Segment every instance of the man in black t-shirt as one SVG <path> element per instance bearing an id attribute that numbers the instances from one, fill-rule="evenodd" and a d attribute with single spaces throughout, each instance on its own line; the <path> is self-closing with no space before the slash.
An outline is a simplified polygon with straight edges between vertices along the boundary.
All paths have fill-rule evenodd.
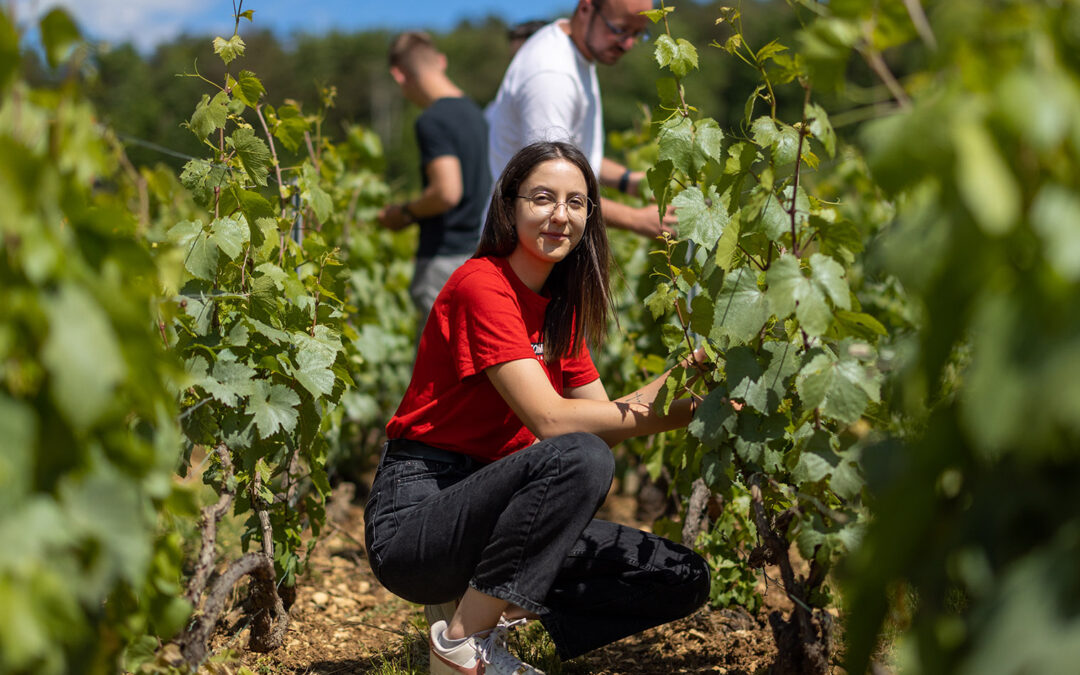
<path id="1" fill-rule="evenodd" d="M 446 57 L 438 51 L 426 33 L 406 32 L 396 38 L 389 49 L 390 72 L 407 99 L 424 109 L 414 126 L 421 157 L 423 191 L 418 199 L 385 207 L 378 216 L 381 224 L 391 229 L 401 229 L 414 222 L 419 222 L 420 234 L 413 281 L 410 287 L 410 294 L 420 314 L 417 335 L 418 340 L 434 299 L 452 272 L 472 255 L 478 242 L 485 202 L 489 197 L 491 180 L 487 154 L 487 126 L 480 108 L 446 76 Z"/>

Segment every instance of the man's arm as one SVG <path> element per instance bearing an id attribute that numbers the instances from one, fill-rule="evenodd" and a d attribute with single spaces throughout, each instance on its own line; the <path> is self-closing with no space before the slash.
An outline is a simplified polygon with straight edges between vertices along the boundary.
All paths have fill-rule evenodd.
<path id="1" fill-rule="evenodd" d="M 443 155 L 433 159 L 424 166 L 429 183 L 417 200 L 400 204 L 388 205 L 378 215 L 379 222 L 388 229 L 397 230 L 402 229 L 418 219 L 432 217 L 449 211 L 461 201 L 463 194 L 463 180 L 460 161 L 455 155 Z"/>
<path id="2" fill-rule="evenodd" d="M 601 197 L 601 206 L 606 226 L 631 231 L 650 238 L 658 236 L 662 232 L 674 233 L 677 220 L 674 208 L 669 204 L 662 222 L 655 206 L 634 207 Z M 640 182 L 645 178 L 645 171 L 631 171 L 617 162 L 604 157 L 598 179 L 602 185 L 616 189 L 631 195 L 638 195 Z"/>

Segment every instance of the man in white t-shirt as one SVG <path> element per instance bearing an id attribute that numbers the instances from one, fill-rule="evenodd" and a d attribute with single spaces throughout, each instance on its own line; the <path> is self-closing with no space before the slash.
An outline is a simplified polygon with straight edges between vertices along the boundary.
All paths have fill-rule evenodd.
<path id="1" fill-rule="evenodd" d="M 633 171 L 603 156 L 604 135 L 600 94 L 595 64 L 613 65 L 643 36 L 649 20 L 640 13 L 652 9 L 652 0 L 580 0 L 571 19 L 559 19 L 536 32 L 518 51 L 507 70 L 495 100 L 487 112 L 489 124 L 489 158 L 493 179 L 497 179 L 503 168 L 516 151 L 534 141 L 570 141 L 584 152 L 601 183 L 629 194 L 636 194 L 646 173 Z M 654 206 L 636 208 L 603 198 L 602 207 L 607 225 L 651 237 L 672 228 L 676 222 L 673 209 L 669 209 L 662 223 Z"/>

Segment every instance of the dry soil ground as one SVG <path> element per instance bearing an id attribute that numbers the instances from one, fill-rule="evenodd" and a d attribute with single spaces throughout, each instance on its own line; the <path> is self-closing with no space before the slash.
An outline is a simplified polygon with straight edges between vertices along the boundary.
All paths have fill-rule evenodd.
<path id="1" fill-rule="evenodd" d="M 329 527 L 313 552 L 308 573 L 300 581 L 284 646 L 272 654 L 259 655 L 242 651 L 248 635 L 238 610 L 225 621 L 214 639 L 213 650 L 233 649 L 241 652 L 240 661 L 256 673 L 276 675 L 427 672 L 427 655 L 422 608 L 392 596 L 375 580 L 366 561 L 363 540 L 362 500 L 354 499 L 351 484 L 340 486 L 328 510 Z M 789 609 L 790 603 L 780 590 L 771 584 L 766 594 L 766 609 L 755 617 L 740 609 L 702 610 L 688 618 L 631 637 L 547 670 L 598 675 L 670 675 L 674 673 L 720 673 L 744 675 L 766 672 L 774 651 L 773 638 L 765 617 L 769 609 Z M 639 527 L 649 527 L 634 520 L 634 498 L 611 495 L 599 516 Z M 528 634 L 543 636 L 539 626 Z"/>

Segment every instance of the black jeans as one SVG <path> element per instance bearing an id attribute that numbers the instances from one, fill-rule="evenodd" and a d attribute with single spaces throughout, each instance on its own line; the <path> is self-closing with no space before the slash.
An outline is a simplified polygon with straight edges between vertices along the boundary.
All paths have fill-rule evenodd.
<path id="1" fill-rule="evenodd" d="M 538 614 L 564 660 L 643 630 L 690 614 L 707 600 L 710 588 L 708 563 L 690 549 L 650 533 L 593 518 L 609 490 L 614 467 L 611 451 L 604 441 L 591 434 L 574 433 L 542 441 L 491 464 L 481 465 L 457 453 L 395 454 L 392 448 L 379 465 L 365 513 L 366 539 L 369 561 L 376 577 L 390 591 L 414 603 L 436 604 L 460 597 L 469 586 Z"/>

